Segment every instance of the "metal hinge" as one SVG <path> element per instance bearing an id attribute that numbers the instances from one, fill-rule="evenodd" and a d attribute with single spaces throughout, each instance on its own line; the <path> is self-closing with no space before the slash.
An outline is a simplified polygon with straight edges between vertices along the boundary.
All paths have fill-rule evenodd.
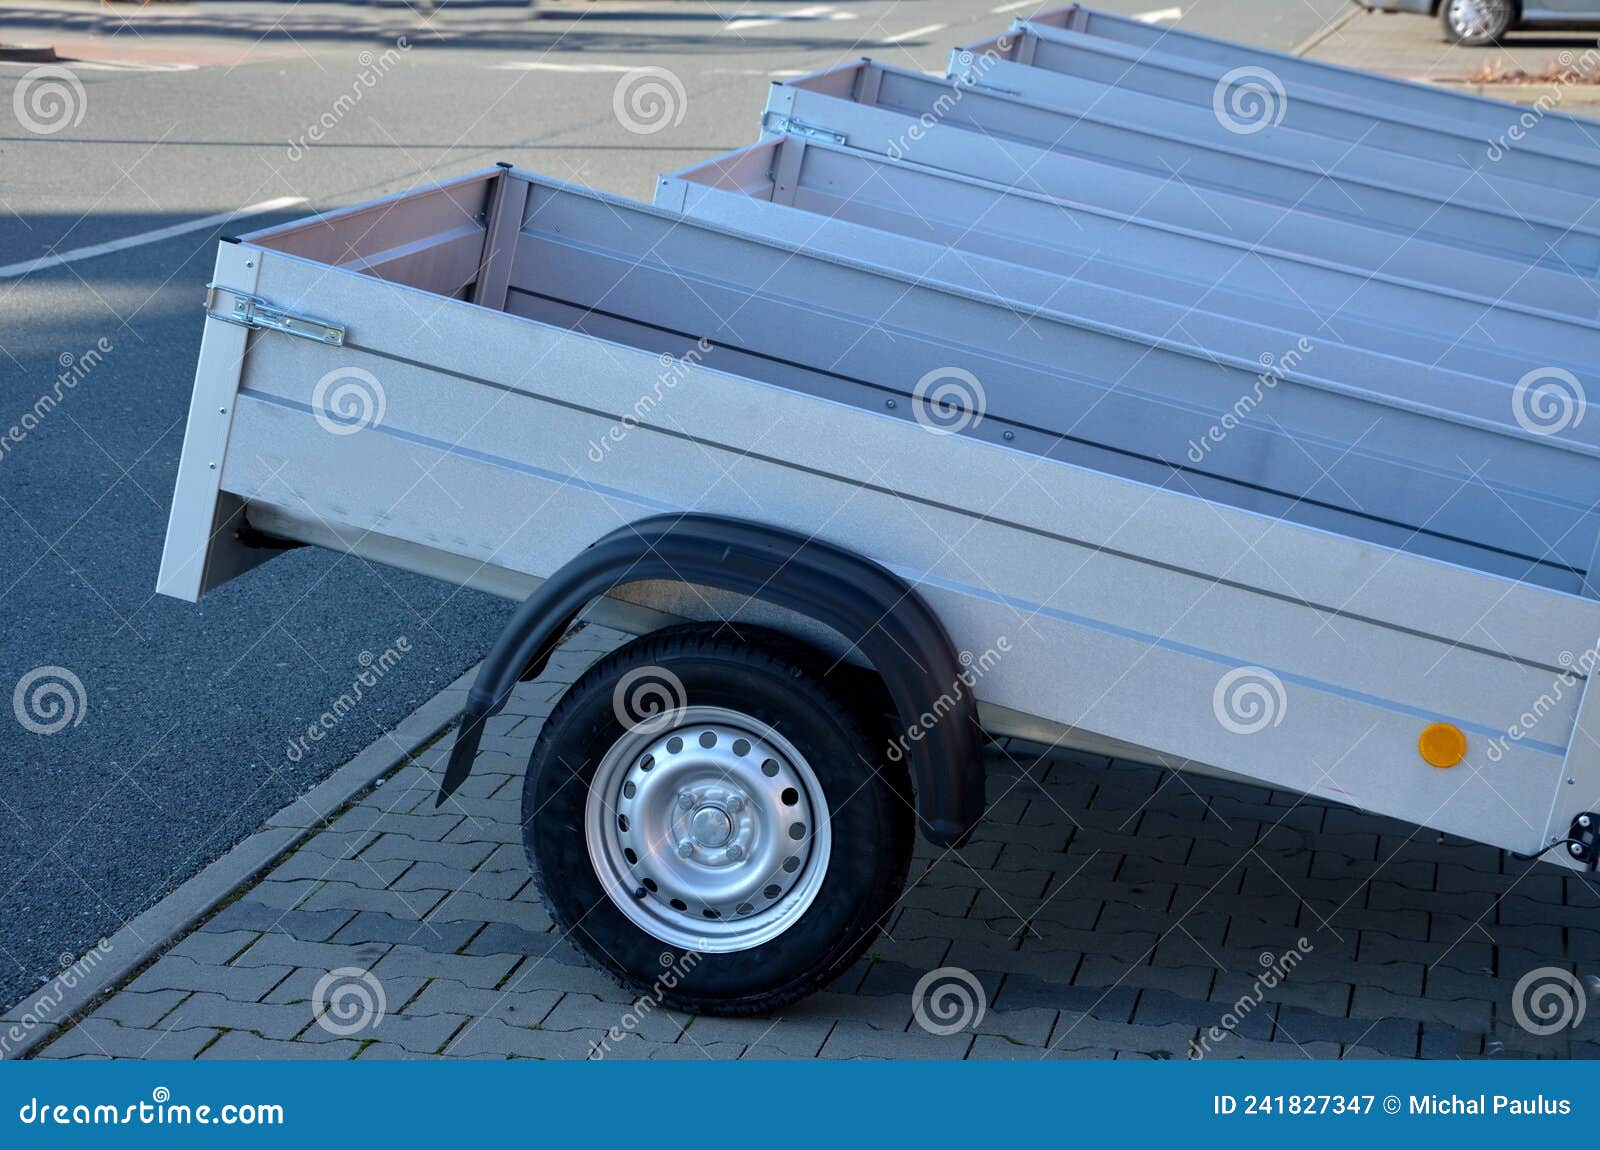
<path id="1" fill-rule="evenodd" d="M 846 144 L 847 138 L 845 134 L 779 114 L 769 113 L 764 117 L 764 127 L 769 131 L 805 137 L 827 141 L 841 146 Z"/>
<path id="2" fill-rule="evenodd" d="M 977 73 L 969 72 L 954 78 L 955 86 L 968 88 L 986 93 L 1017 97 L 1021 96 L 1021 92 L 984 81 Z"/>
<path id="3" fill-rule="evenodd" d="M 340 346 L 344 344 L 346 330 L 343 326 L 286 311 L 270 304 L 262 298 L 217 284 L 209 284 L 205 305 L 208 316 L 253 329 L 278 331 L 328 345 Z M 216 300 L 220 292 L 232 296 L 232 304 L 218 309 Z"/>

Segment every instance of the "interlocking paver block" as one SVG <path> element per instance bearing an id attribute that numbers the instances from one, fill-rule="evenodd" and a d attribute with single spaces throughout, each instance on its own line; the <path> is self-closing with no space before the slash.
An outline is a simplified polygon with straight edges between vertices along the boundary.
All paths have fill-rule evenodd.
<path id="1" fill-rule="evenodd" d="M 372 971 L 382 978 L 398 977 L 445 978 L 456 980 L 470 986 L 491 988 L 500 983 L 520 959 L 515 956 L 478 956 L 434 953 L 424 949 L 398 944 L 378 962 Z"/>
<path id="2" fill-rule="evenodd" d="M 267 1039 L 290 1040 L 313 1023 L 312 1013 L 306 1005 L 259 1003 L 242 1003 L 210 992 L 201 992 L 190 996 L 162 1021 L 161 1026 L 176 1029 L 200 1027 L 256 1032 Z"/>
<path id="3" fill-rule="evenodd" d="M 266 932 L 271 931 L 314 942 L 329 940 L 355 913 L 347 910 L 308 911 L 284 910 L 245 898 L 228 905 L 202 927 L 202 931 L 224 933 L 235 931 Z"/>
<path id="4" fill-rule="evenodd" d="M 933 1035 L 918 1029 L 907 1031 L 887 1031 L 851 1021 L 841 1021 L 830 1034 L 818 1057 L 827 1059 L 962 1059 L 972 1044 L 973 1035 L 965 1031 L 950 1035 Z"/>
<path id="5" fill-rule="evenodd" d="M 125 1027 L 138 1028 L 155 1028 L 168 1013 L 190 993 L 184 990 L 166 990 L 143 992 L 127 990 L 114 995 L 94 1011 L 92 1017 L 117 1023 Z"/>
<path id="6" fill-rule="evenodd" d="M 443 953 L 453 953 L 462 949 L 481 928 L 483 924 L 470 922 L 440 922 L 431 918 L 421 921 L 376 912 L 364 911 L 357 913 L 345 923 L 331 941 L 338 943 L 401 943 Z"/>
<path id="7" fill-rule="evenodd" d="M 69 1029 L 39 1052 L 38 1057 L 55 1059 L 89 1055 L 136 1059 L 192 1059 L 216 1036 L 216 1030 L 200 1029 L 173 1030 L 161 1027 L 146 1029 L 120 1026 L 108 1019 L 87 1018 Z"/>
<path id="8" fill-rule="evenodd" d="M 347 1060 L 353 1058 L 360 1048 L 359 1042 L 348 1040 L 326 1043 L 279 1041 L 264 1038 L 242 1031 L 233 1031 L 223 1035 L 200 1055 L 201 1060 Z"/>
<path id="9" fill-rule="evenodd" d="M 167 955 L 160 959 L 133 982 L 130 989 L 144 991 L 171 989 L 214 992 L 239 1002 L 256 1002 L 292 971 L 289 965 L 263 965 L 244 967 L 212 965 L 173 955 Z"/>

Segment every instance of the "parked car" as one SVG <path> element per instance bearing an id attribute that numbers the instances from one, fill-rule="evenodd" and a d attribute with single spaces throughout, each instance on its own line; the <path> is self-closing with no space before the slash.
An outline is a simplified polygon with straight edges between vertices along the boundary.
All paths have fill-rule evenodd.
<path id="1" fill-rule="evenodd" d="M 1484 46 L 1495 42 L 1508 31 L 1518 29 L 1582 30 L 1600 27 L 1600 0 L 1415 0 L 1353 0 L 1364 8 L 1392 12 L 1412 12 L 1438 16 L 1449 41 L 1470 46 Z"/>

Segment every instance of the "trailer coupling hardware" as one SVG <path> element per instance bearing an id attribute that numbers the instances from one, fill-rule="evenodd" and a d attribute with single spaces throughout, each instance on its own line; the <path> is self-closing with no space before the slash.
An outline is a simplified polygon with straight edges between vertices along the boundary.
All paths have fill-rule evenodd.
<path id="1" fill-rule="evenodd" d="M 205 306 L 208 316 L 251 329 L 279 331 L 327 345 L 343 346 L 346 332 L 343 326 L 292 313 L 272 305 L 262 298 L 212 283 L 208 285 Z M 231 308 L 217 309 L 217 299 L 219 292 L 231 296 L 233 301 Z"/>
<path id="2" fill-rule="evenodd" d="M 1600 871 L 1600 813 L 1584 812 L 1574 816 L 1567 837 L 1555 839 L 1539 851 L 1528 855 L 1512 852 L 1512 856 L 1523 861 L 1533 861 L 1558 848 L 1564 847 L 1571 858 L 1586 865 L 1590 872 Z"/>
<path id="3" fill-rule="evenodd" d="M 783 115 L 768 113 L 764 117 L 763 127 L 771 133 L 792 135 L 822 140 L 841 146 L 847 145 L 847 137 L 845 133 L 836 132 L 824 127 L 811 124 Z"/>

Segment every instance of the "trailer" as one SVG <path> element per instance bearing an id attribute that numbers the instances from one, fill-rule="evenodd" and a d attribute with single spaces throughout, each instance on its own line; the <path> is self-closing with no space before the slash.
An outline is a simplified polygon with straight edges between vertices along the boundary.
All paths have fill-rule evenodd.
<path id="1" fill-rule="evenodd" d="M 1226 71 L 1253 67 L 1267 70 L 1288 88 L 1314 92 L 1318 101 L 1333 96 L 1341 98 L 1343 107 L 1372 117 L 1379 124 L 1410 124 L 1442 132 L 1448 137 L 1466 138 L 1479 149 L 1499 140 L 1515 124 L 1522 124 L 1528 109 L 1431 84 L 1419 83 L 1217 38 L 1169 25 L 1158 25 L 1072 3 L 1061 8 L 1030 14 L 1026 21 L 1035 31 L 1056 30 L 1082 34 L 1144 52 L 1154 52 Z M 1590 163 L 1598 140 L 1593 122 L 1559 109 L 1540 106 L 1536 120 L 1538 131 L 1524 131 L 1515 142 L 1519 151 Z M 1012 39 L 1012 32 L 968 47 L 978 55 L 993 50 L 1003 57 L 1016 59 L 998 42 Z M 1431 0 L 1404 0 L 1427 7 Z"/>
<path id="2" fill-rule="evenodd" d="M 1560 191 L 1543 195 L 1514 180 L 1491 192 L 1478 176 L 1438 175 L 1439 166 L 1399 164 L 1376 153 L 1325 169 L 1310 161 L 1295 163 L 1260 149 L 1254 155 L 1209 114 L 1179 130 L 1171 113 L 1158 108 L 1141 123 L 1121 111 L 1141 101 L 1175 107 L 1171 102 L 1119 92 L 1115 101 L 1048 104 L 863 60 L 772 85 L 763 122 L 766 130 L 811 136 L 1066 198 L 1114 195 L 1127 204 L 1128 187 L 1168 185 L 1164 203 L 1186 196 L 1196 199 L 1184 217 L 1211 231 L 1231 224 L 1232 216 L 1200 225 L 1212 198 L 1234 208 L 1253 200 L 1257 208 L 1240 210 L 1244 226 L 1297 237 L 1320 232 L 1319 253 L 1343 236 L 1360 244 L 1364 229 L 1386 235 L 1383 243 L 1405 260 L 1406 275 L 1439 283 L 1476 275 L 1484 256 L 1502 261 L 1487 273 L 1497 281 L 1508 280 L 1515 299 L 1528 265 L 1591 282 L 1600 272 L 1600 223 L 1575 222 L 1591 211 L 1595 200 Z M 1561 294 L 1591 297 L 1566 305 L 1594 313 L 1593 291 L 1566 278 L 1533 290 L 1542 307 L 1555 308 Z M 1098 181 L 1073 182 L 1064 160 L 1093 161 Z"/>
<path id="3" fill-rule="evenodd" d="M 1321 528 L 1131 477 L 1039 423 L 1038 409 L 1077 410 L 1033 373 L 1137 341 L 1073 322 L 1073 343 L 989 350 L 997 304 L 947 283 L 921 292 L 881 244 L 859 256 L 832 248 L 868 231 L 822 235 L 813 249 L 501 167 L 220 245 L 158 589 L 189 601 L 296 543 L 330 547 L 522 599 L 471 690 L 441 791 L 445 803 L 470 772 L 488 719 L 578 619 L 597 618 L 641 635 L 572 685 L 543 727 L 525 779 L 523 825 L 531 865 L 555 920 L 601 967 L 687 1011 L 768 1012 L 817 988 L 859 956 L 901 891 L 915 834 L 957 850 L 983 812 L 981 733 L 1038 738 L 1186 769 L 1210 768 L 1584 868 L 1594 866 L 1600 700 L 1586 691 L 1600 633 L 1594 594 L 1504 575 L 1489 547 L 1463 546 L 1449 563 L 1375 539 L 1382 525 L 1355 515 Z M 1465 435 L 1497 456 L 1536 452 L 1521 475 L 1580 456 L 1577 436 L 1544 448 L 1441 391 L 1441 411 L 1393 411 L 1415 440 Z M 1199 386 L 1209 378 L 1197 356 L 1150 344 L 1137 350 Z M 1494 499 L 1470 484 L 1462 496 L 1488 514 Z"/>
<path id="4" fill-rule="evenodd" d="M 1253 240 L 1166 224 L 1145 216 L 1108 210 L 855 149 L 813 136 L 778 134 L 660 179 L 654 202 L 695 216 L 809 243 L 816 229 L 836 220 L 1035 269 L 1073 281 L 1048 287 L 1027 305 L 1065 308 L 1081 285 L 1092 284 L 1201 311 L 1228 314 L 1315 340 L 1353 344 L 1416 363 L 1467 366 L 1479 375 L 1516 380 L 1534 363 L 1582 374 L 1600 353 L 1600 322 L 1557 316 L 1398 278 L 1383 264 L 1359 269 Z M 977 281 L 957 260 L 944 263 L 971 286 L 1011 295 L 1021 282 L 1007 271 Z M 941 254 L 935 247 L 924 251 L 930 262 Z M 800 209 L 800 214 L 773 209 L 774 205 Z"/>
<path id="5" fill-rule="evenodd" d="M 1478 100 L 1468 116 L 1449 115 L 1456 102 L 1414 96 L 1406 89 L 1423 87 L 1297 60 L 1298 67 L 1284 68 L 1275 52 L 1205 52 L 1206 40 L 1149 29 L 1147 41 L 1132 43 L 1088 30 L 1123 31 L 1120 22 L 1087 19 L 1081 32 L 1070 10 L 1020 21 L 1001 36 L 952 50 L 948 73 L 952 78 L 1042 102 L 1063 101 L 1072 108 L 1093 106 L 1113 86 L 1117 114 L 1146 123 L 1191 124 L 1234 136 L 1255 152 L 1303 161 L 1338 160 L 1341 170 L 1381 171 L 1384 155 L 1391 166 L 1404 159 L 1400 174 L 1409 181 L 1439 164 L 1438 179 L 1452 180 L 1468 195 L 1483 181 L 1501 187 L 1524 183 L 1527 196 L 1584 213 L 1600 174 L 1595 137 L 1575 145 L 1547 136 L 1540 120 L 1524 122 L 1525 109 Z M 1374 167 L 1353 167 L 1356 158 L 1369 158 Z M 1593 214 L 1573 217 L 1595 222 Z"/>

